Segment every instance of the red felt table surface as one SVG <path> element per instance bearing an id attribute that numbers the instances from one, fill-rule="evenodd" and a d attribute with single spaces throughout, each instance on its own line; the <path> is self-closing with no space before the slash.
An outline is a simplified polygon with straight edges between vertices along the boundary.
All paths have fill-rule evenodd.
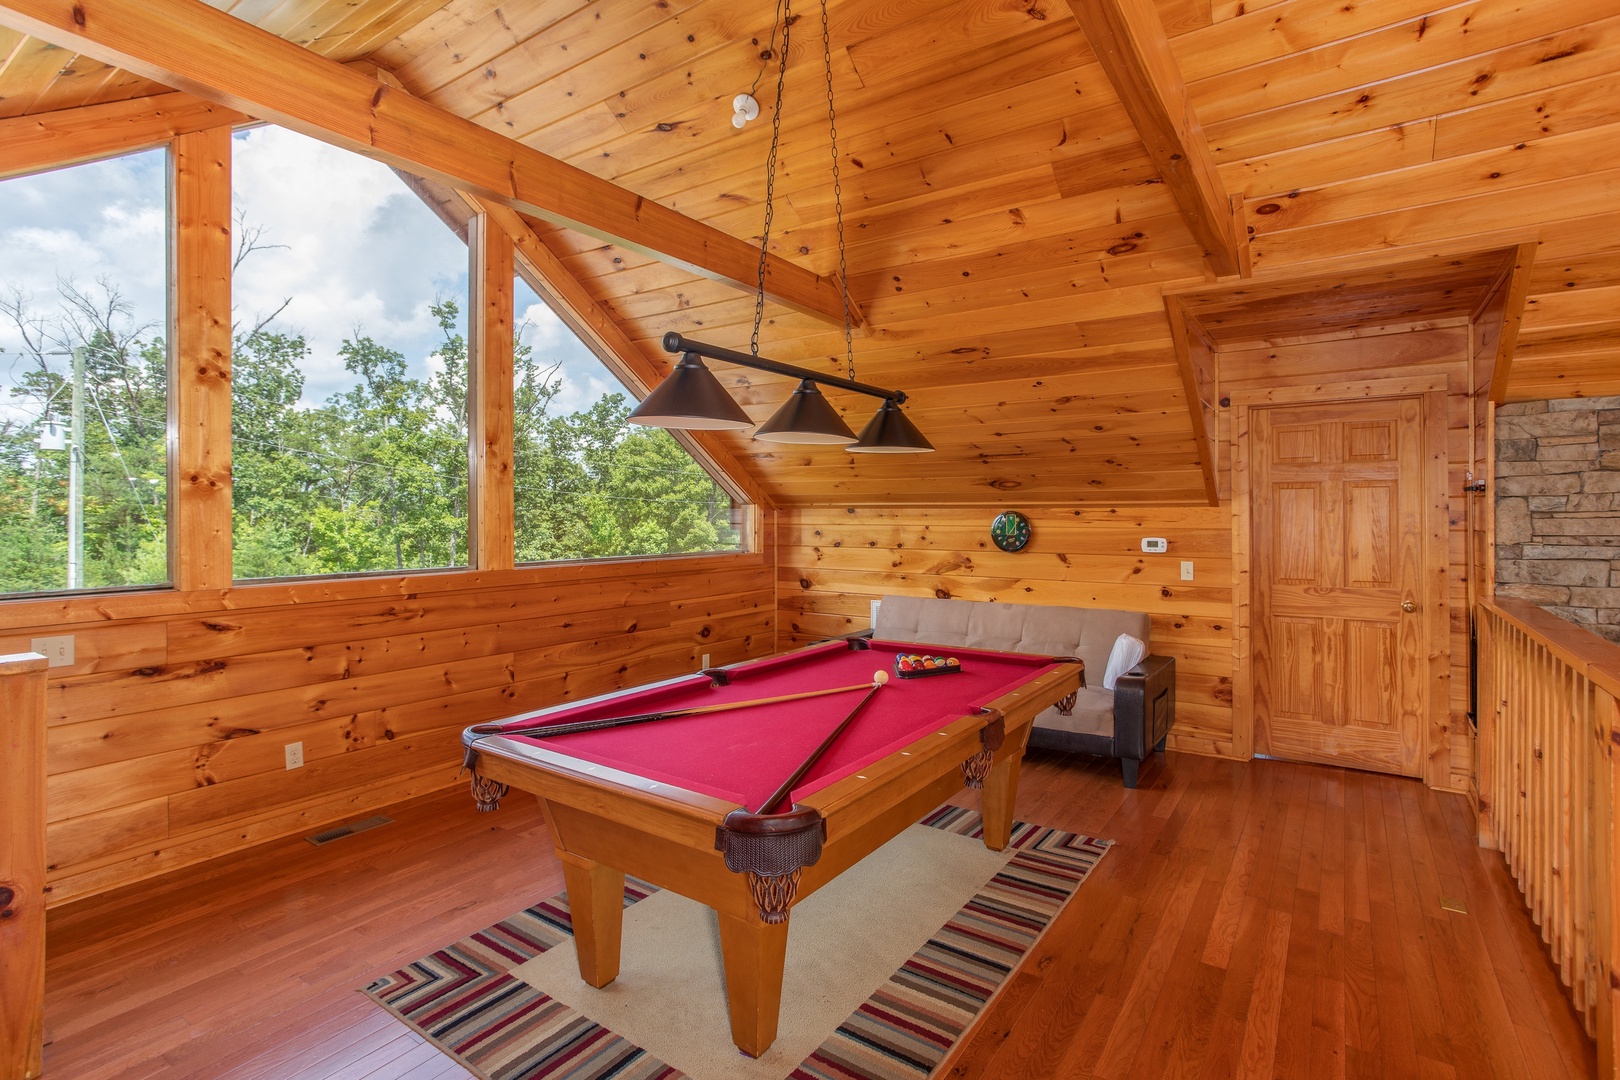
<path id="1" fill-rule="evenodd" d="M 870 682 L 877 670 L 889 673 L 889 681 L 792 791 L 796 801 L 903 747 L 1052 669 L 1051 658 L 972 650 L 931 648 L 931 654 L 957 656 L 962 662 L 961 674 L 901 680 L 893 673 L 896 656 L 921 651 L 918 646 L 874 641 L 869 649 L 855 650 L 840 641 L 727 669 L 732 683 L 717 688 L 702 674 L 544 713 L 545 720 L 556 724 L 776 696 Z M 753 811 L 861 701 L 863 689 L 809 699 L 547 738 L 510 737 L 667 784 L 742 804 Z M 518 726 L 537 714 L 527 714 L 502 723 Z"/>

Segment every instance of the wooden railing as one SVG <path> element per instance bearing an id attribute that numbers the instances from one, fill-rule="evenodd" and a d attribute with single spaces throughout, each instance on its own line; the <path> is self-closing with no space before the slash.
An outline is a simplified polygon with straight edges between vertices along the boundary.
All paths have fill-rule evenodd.
<path id="1" fill-rule="evenodd" d="M 1616 969 L 1617 918 L 1614 828 L 1616 823 L 1615 741 L 1620 704 L 1620 648 L 1527 602 L 1499 599 L 1478 604 L 1478 795 L 1480 844 L 1501 850 L 1573 1002 L 1598 1044 L 1601 1076 L 1615 1077 L 1616 1011 L 1611 975 Z"/>
<path id="2" fill-rule="evenodd" d="M 33 652 L 0 656 L 0 1077 L 33 1080 L 41 1075 L 45 962 L 45 862 L 46 658 Z"/>

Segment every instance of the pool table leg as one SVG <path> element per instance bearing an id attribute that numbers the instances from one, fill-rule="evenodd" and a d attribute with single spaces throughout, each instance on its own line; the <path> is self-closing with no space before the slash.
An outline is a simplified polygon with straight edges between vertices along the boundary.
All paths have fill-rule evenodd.
<path id="1" fill-rule="evenodd" d="M 776 1038 L 781 999 L 788 922 L 773 925 L 762 923 L 756 914 L 746 917 L 719 912 L 718 917 L 730 1020 L 734 1042 L 743 1053 L 756 1058 L 765 1052 Z"/>
<path id="2" fill-rule="evenodd" d="M 1010 840 L 1021 763 L 1023 752 L 1009 755 L 993 766 L 984 781 L 982 792 L 982 808 L 984 841 L 989 850 L 1002 851 Z"/>
<path id="3" fill-rule="evenodd" d="M 624 871 L 560 850 L 559 858 L 562 863 L 581 976 L 586 983 L 597 988 L 606 986 L 616 978 L 620 963 L 623 910 Z"/>

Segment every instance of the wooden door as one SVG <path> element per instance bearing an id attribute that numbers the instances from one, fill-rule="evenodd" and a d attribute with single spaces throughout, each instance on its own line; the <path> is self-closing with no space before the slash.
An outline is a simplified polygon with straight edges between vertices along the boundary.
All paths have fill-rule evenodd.
<path id="1" fill-rule="evenodd" d="M 1262 755 L 1419 776 L 1430 702 L 1427 609 L 1423 586 L 1425 489 L 1424 412 L 1421 397 L 1404 397 L 1253 409 L 1251 416 L 1251 497 L 1256 751 Z"/>

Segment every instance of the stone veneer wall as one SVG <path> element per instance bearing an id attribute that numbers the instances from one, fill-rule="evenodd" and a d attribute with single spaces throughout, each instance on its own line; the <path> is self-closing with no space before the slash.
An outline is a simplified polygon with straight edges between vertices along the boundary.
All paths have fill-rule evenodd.
<path id="1" fill-rule="evenodd" d="M 1620 397 L 1525 402 L 1501 406 L 1496 413 L 1496 501 L 1497 595 L 1524 599 L 1620 643 Z"/>

